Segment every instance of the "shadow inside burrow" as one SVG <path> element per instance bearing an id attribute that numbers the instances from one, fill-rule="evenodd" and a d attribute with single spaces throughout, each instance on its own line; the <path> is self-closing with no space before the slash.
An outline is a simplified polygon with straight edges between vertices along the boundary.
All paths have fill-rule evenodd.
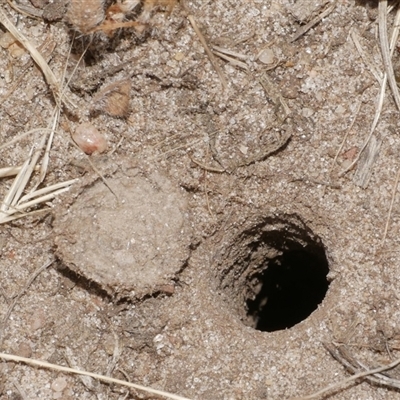
<path id="1" fill-rule="evenodd" d="M 328 261 L 323 253 L 305 248 L 296 250 L 290 250 L 266 262 L 268 266 L 260 272 L 258 277 L 261 287 L 254 300 L 247 300 L 248 313 L 253 319 L 255 329 L 268 332 L 290 328 L 296 324 L 304 320 L 315 310 L 325 297 L 329 286 L 327 275 L 329 271 Z"/>

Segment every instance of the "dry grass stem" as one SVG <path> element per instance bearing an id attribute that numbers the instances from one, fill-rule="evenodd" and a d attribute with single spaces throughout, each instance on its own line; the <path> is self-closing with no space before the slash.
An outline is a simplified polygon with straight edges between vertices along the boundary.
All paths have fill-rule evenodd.
<path id="1" fill-rule="evenodd" d="M 118 142 L 109 153 L 108 155 L 111 156 L 116 150 L 120 148 L 124 140 L 124 137 L 121 137 L 121 138 Z"/>
<path id="2" fill-rule="evenodd" d="M 67 89 L 76 72 L 84 57 L 88 49 L 92 43 L 92 38 L 91 38 L 79 58 L 75 65 L 73 70 L 61 93 L 61 97 L 64 98 L 65 94 L 65 92 Z M 71 42 L 71 45 L 68 54 L 66 58 L 65 68 L 64 69 L 62 79 L 61 81 L 64 82 L 64 81 L 66 74 L 68 64 L 68 60 L 70 56 L 75 38 L 75 33 Z"/>
<path id="3" fill-rule="evenodd" d="M 217 52 L 225 54 L 244 61 L 246 61 L 250 58 L 248 56 L 237 52 L 232 51 L 228 49 L 223 48 L 218 46 L 213 45 L 212 48 L 214 52 Z"/>
<path id="4" fill-rule="evenodd" d="M 368 185 L 372 174 L 373 167 L 379 155 L 380 150 L 382 142 L 381 137 L 377 137 L 374 135 L 372 135 L 369 140 L 368 144 L 360 155 L 359 160 L 356 171 L 353 178 L 353 182 L 357 185 L 365 189 Z"/>
<path id="5" fill-rule="evenodd" d="M 159 390 L 154 389 L 140 385 L 117 379 L 98 374 L 66 367 L 54 364 L 49 363 L 45 361 L 37 360 L 18 356 L 4 353 L 0 353 L 0 358 L 8 361 L 21 362 L 26 364 L 57 371 L 86 376 L 105 382 L 119 385 L 123 386 L 164 397 L 168 399 L 177 400 L 191 400 L 187 398 Z"/>
<path id="6" fill-rule="evenodd" d="M 213 52 L 215 55 L 221 58 L 235 66 L 239 67 L 248 71 L 249 69 L 248 65 L 244 62 L 236 59 L 221 52 L 217 51 L 214 48 Z"/>
<path id="7" fill-rule="evenodd" d="M 44 181 L 47 171 L 51 146 L 54 134 L 57 126 L 60 110 L 57 106 L 54 111 L 51 128 L 43 129 L 44 133 L 37 148 L 33 147 L 27 159 L 22 166 L 18 168 L 18 172 L 13 182 L 1 204 L 0 209 L 0 224 L 6 223 L 31 213 L 21 213 L 30 207 L 46 202 L 52 199 L 56 196 L 68 190 L 72 184 L 78 180 L 72 180 L 53 185 L 37 190 L 35 189 Z M 27 195 L 23 196 L 22 195 L 31 179 L 33 174 L 38 168 L 40 169 L 38 180 Z M 44 152 L 40 167 L 37 165 L 44 148 Z M 37 129 L 29 132 L 41 131 Z M 27 135 L 19 135 L 20 138 Z M 13 142 L 17 139 L 13 139 Z M 26 200 L 33 199 L 29 201 Z"/>
<path id="8" fill-rule="evenodd" d="M 29 131 L 23 133 L 14 137 L 14 138 L 7 142 L 1 145 L 0 146 L 0 150 L 10 146 L 15 143 L 28 136 L 35 133 L 50 133 L 51 131 L 51 129 L 45 128 L 36 128 Z"/>
<path id="9" fill-rule="evenodd" d="M 61 97 L 61 92 L 60 85 L 56 77 L 52 71 L 44 58 L 40 53 L 25 36 L 16 27 L 8 18 L 3 9 L 0 8 L 0 22 L 25 48 L 30 54 L 42 71 L 54 95 L 56 101 L 59 106 L 61 102 L 65 102 L 64 97 Z M 72 105 L 76 107 L 72 102 L 68 101 L 68 105 Z"/>
<path id="10" fill-rule="evenodd" d="M 34 206 L 41 204 L 53 199 L 60 194 L 69 190 L 72 184 L 76 183 L 79 179 L 75 179 L 55 184 L 36 191 L 31 192 L 27 195 L 20 198 L 21 192 L 17 189 L 20 183 L 20 179 L 15 179 L 10 189 L 2 203 L 0 209 L 0 224 L 6 223 L 34 213 L 36 212 L 30 212 L 22 214 L 22 211 Z M 20 174 L 17 175 L 17 178 L 24 176 L 24 171 L 27 169 L 22 166 Z M 30 201 L 26 201 L 29 199 L 34 199 Z M 26 166 L 25 162 L 24 166 Z"/>
<path id="11" fill-rule="evenodd" d="M 385 89 L 387 80 L 387 76 L 385 73 L 382 82 L 375 114 L 374 119 L 369 134 L 367 138 L 363 144 L 357 156 L 349 166 L 339 173 L 339 178 L 345 174 L 349 171 L 356 165 L 360 158 L 362 153 L 367 147 L 372 137 L 378 123 L 382 109 L 385 95 Z"/>
<path id="12" fill-rule="evenodd" d="M 18 174 L 21 170 L 22 166 L 18 166 L 16 167 L 8 167 L 0 168 L 0 178 L 2 178 L 14 176 Z M 39 170 L 39 168 L 37 165 L 35 168 L 35 171 Z"/>
<path id="13" fill-rule="evenodd" d="M 356 163 L 360 160 L 361 155 L 367 147 L 372 137 L 378 123 L 383 106 L 385 96 L 386 86 L 388 78 L 388 74 L 385 72 L 381 81 L 381 87 L 378 99 L 378 102 L 374 118 L 369 134 L 367 138 L 363 144 L 360 151 L 357 156 L 351 164 L 338 175 L 342 176 L 353 168 Z M 392 34 L 390 44 L 390 57 L 392 57 L 395 49 L 397 40 L 399 35 L 400 21 L 400 8 L 396 14 L 394 23 L 395 27 Z M 372 167 L 372 164 L 369 165 Z"/>
<path id="14" fill-rule="evenodd" d="M 0 221 L 3 217 L 7 217 L 9 208 L 16 203 L 15 199 L 17 190 L 21 187 L 21 183 L 24 178 L 26 172 L 30 161 L 30 157 L 25 161 L 16 177 L 13 182 L 6 195 L 0 206 Z"/>
<path id="15" fill-rule="evenodd" d="M 49 186 L 43 188 L 29 193 L 21 198 L 19 202 L 19 204 L 20 204 L 30 199 L 37 198 L 44 195 L 53 194 L 61 189 L 66 189 L 66 190 L 80 179 L 76 178 L 68 181 L 62 182 Z"/>
<path id="16" fill-rule="evenodd" d="M 59 120 L 60 114 L 60 110 L 57 106 L 54 112 L 54 116 L 51 129 L 48 137 L 46 147 L 43 155 L 40 169 L 39 178 L 35 188 L 41 183 L 43 182 L 46 175 L 49 161 L 51 147 L 56 129 Z"/>
<path id="17" fill-rule="evenodd" d="M 371 57 L 370 58 L 369 54 L 364 51 L 361 45 L 358 34 L 352 27 L 351 30 L 350 35 L 356 48 L 362 59 L 368 68 L 371 73 L 375 78 L 378 82 L 381 87 L 382 85 L 383 74 L 379 71 Z"/>
<path id="18" fill-rule="evenodd" d="M 215 57 L 210 49 L 195 20 L 193 16 L 192 15 L 188 15 L 187 19 L 188 18 L 193 28 L 204 48 L 209 58 L 211 63 L 216 71 L 218 75 L 222 85 L 224 89 L 227 89 L 227 83 L 224 75 Z"/>
<path id="19" fill-rule="evenodd" d="M 384 67 L 395 102 L 398 109 L 400 112 L 400 96 L 396 81 L 394 74 L 393 67 L 391 59 L 393 54 L 392 50 L 397 40 L 399 33 L 399 27 L 400 9 L 398 9 L 396 14 L 393 33 L 392 35 L 391 48 L 389 46 L 389 42 L 387 32 L 388 31 L 387 24 L 387 20 L 388 4 L 387 0 L 380 0 L 378 8 L 379 12 L 379 21 L 378 25 L 381 50 L 383 61 Z"/>
<path id="20" fill-rule="evenodd" d="M 42 189 L 36 190 L 46 177 L 54 135 L 56 131 L 61 113 L 61 109 L 58 103 L 53 112 L 53 116 L 49 128 L 44 128 L 34 129 L 17 136 L 7 143 L 3 144 L 0 148 L 0 150 L 12 144 L 33 133 L 41 132 L 43 135 L 38 145 L 33 147 L 28 157 L 23 166 L 17 168 L 11 167 L 0 170 L 0 177 L 16 175 L 12 184 L 0 206 L 0 224 L 8 222 L 32 214 L 32 212 L 24 213 L 22 211 L 36 205 L 44 203 L 52 199 L 57 195 L 69 190 L 70 186 L 78 180 L 72 180 L 52 185 Z M 16 29 L 0 9 L 0 14 L 1 22 L 5 21 L 5 25 L 17 40 L 25 40 L 24 46 L 32 51 L 31 55 L 43 70 L 50 85 L 55 85 L 58 98 L 56 100 L 61 101 L 65 96 L 65 91 L 68 84 L 61 90 L 56 81 L 56 79 L 52 72 L 41 55 L 29 42 L 26 38 L 18 36 L 19 32 L 14 35 Z M 38 179 L 32 187 L 29 193 L 22 197 L 22 195 L 31 180 L 34 171 L 39 170 Z M 64 81 L 66 70 L 65 65 L 61 81 Z"/>
<path id="21" fill-rule="evenodd" d="M 47 136 L 43 135 L 41 142 L 37 150 L 33 146 L 31 151 L 20 172 L 16 177 L 9 191 L 8 197 L 9 201 L 6 200 L 4 203 L 9 206 L 13 206 L 16 205 L 20 198 L 28 183 L 37 164 L 43 147 L 45 143 L 45 137 Z M 5 211 L 2 207 L 0 211 Z"/>
<path id="22" fill-rule="evenodd" d="M 43 11 L 36 8 L 32 6 L 21 4 L 18 5 L 10 0 L 7 0 L 7 2 L 12 9 L 23 15 L 25 15 L 31 18 L 38 19 L 42 19 Z"/>

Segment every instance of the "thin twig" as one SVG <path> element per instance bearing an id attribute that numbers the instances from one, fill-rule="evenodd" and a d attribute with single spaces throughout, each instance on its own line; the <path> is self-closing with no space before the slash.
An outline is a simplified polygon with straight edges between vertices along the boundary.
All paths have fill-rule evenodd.
<path id="1" fill-rule="evenodd" d="M 352 355 L 347 347 L 342 345 L 337 350 L 337 355 L 336 359 L 344 365 L 350 372 L 354 373 L 360 369 L 369 370 L 370 368 L 366 365 L 357 359 Z M 398 389 L 400 388 L 400 381 L 396 379 L 390 377 L 386 374 L 378 373 L 374 373 L 376 374 L 365 377 L 365 381 L 366 380 L 371 383 L 385 386 Z"/>
<path id="2" fill-rule="evenodd" d="M 223 173 L 227 171 L 224 169 L 208 166 L 204 164 L 203 164 L 195 159 L 191 157 L 190 158 L 192 162 L 193 162 L 200 167 L 205 170 L 211 172 L 219 173 Z"/>
<path id="3" fill-rule="evenodd" d="M 224 75 L 215 57 L 209 47 L 195 20 L 193 16 L 192 15 L 188 15 L 187 19 L 188 18 L 193 28 L 204 48 L 209 58 L 211 63 L 216 71 L 218 75 L 222 85 L 224 89 L 227 89 L 227 83 Z"/>
<path id="4" fill-rule="evenodd" d="M 332 5 L 327 8 L 307 24 L 299 28 L 293 37 L 289 42 L 291 42 L 291 43 L 295 41 L 303 35 L 310 29 L 327 16 L 333 11 L 336 5 L 334 2 Z"/>
<path id="5" fill-rule="evenodd" d="M 91 159 L 87 154 L 86 157 L 86 158 L 94 172 L 98 175 L 105 185 L 115 197 L 118 201 L 119 199 L 119 197 L 118 196 L 111 187 L 107 180 L 101 172 L 94 164 Z"/>
<path id="6" fill-rule="evenodd" d="M 54 364 L 49 363 L 45 361 L 27 358 L 9 354 L 4 353 L 0 353 L 0 357 L 8 361 L 21 362 L 29 365 L 33 365 L 42 368 L 46 368 L 52 370 L 75 374 L 79 375 L 83 375 L 97 379 L 101 381 L 120 385 L 128 387 L 149 393 L 158 395 L 174 400 L 191 400 L 187 398 L 166 392 L 148 387 L 113 378 L 98 374 L 76 369 L 66 367 Z"/>
<path id="7" fill-rule="evenodd" d="M 325 343 L 324 345 L 334 358 L 348 369 L 349 372 L 354 373 L 358 372 L 360 369 L 369 370 L 372 369 L 366 365 L 355 358 L 351 353 L 347 345 L 337 345 L 329 344 Z M 383 374 L 381 373 L 375 373 L 375 374 L 366 376 L 365 380 L 371 383 L 376 384 L 386 387 L 400 389 L 400 381 L 389 376 L 388 373 Z"/>

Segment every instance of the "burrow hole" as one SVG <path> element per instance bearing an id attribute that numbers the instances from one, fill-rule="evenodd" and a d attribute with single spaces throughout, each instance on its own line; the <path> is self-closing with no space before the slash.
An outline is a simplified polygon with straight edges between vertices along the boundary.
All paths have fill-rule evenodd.
<path id="1" fill-rule="evenodd" d="M 277 218 L 265 218 L 263 222 L 239 232 L 231 246 L 223 251 L 225 262 L 221 263 L 222 278 L 220 282 L 225 297 L 245 324 L 261 331 L 275 331 L 290 328 L 304 320 L 321 304 L 329 288 L 329 282 L 327 276 L 329 272 L 329 266 L 323 243 L 296 215 Z"/>

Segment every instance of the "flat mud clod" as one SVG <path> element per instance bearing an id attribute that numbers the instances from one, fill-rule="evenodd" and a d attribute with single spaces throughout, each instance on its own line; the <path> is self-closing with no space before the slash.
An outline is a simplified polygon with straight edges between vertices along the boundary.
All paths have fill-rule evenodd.
<path id="1" fill-rule="evenodd" d="M 189 256 L 190 236 L 190 225 L 188 220 L 187 205 L 183 193 L 162 175 L 155 173 L 148 178 L 137 176 L 132 178 L 116 177 L 108 181 L 116 196 L 100 181 L 84 189 L 70 208 L 64 209 L 55 222 L 57 253 L 67 268 L 99 285 L 110 295 L 117 298 L 130 297 L 140 297 L 157 292 L 170 285 L 171 281 L 184 266 Z"/>

